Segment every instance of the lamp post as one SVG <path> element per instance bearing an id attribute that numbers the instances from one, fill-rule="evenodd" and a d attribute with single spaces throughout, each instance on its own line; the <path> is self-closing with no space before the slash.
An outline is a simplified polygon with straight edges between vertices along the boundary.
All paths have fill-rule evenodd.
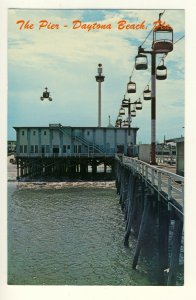
<path id="1" fill-rule="evenodd" d="M 152 55 L 151 56 L 151 163 L 152 165 L 156 165 L 156 54 L 160 53 L 152 49 L 152 51 L 145 51 L 143 48 L 139 47 L 139 53 L 143 53 Z"/>
<path id="2" fill-rule="evenodd" d="M 104 80 L 105 76 L 102 75 L 102 70 L 103 70 L 101 62 L 99 65 L 98 63 L 98 75 L 95 76 L 96 80 L 98 83 L 98 127 L 101 127 L 101 83 L 105 81 Z"/>
<path id="3" fill-rule="evenodd" d="M 140 46 L 138 49 L 138 55 L 149 54 L 151 55 L 151 163 L 152 165 L 156 165 L 156 53 L 154 50 L 150 51 L 146 51 Z"/>
<path id="4" fill-rule="evenodd" d="M 153 36 L 152 51 L 146 51 L 140 46 L 138 49 L 138 56 L 136 56 L 136 61 L 135 65 L 136 69 L 147 69 L 142 67 L 147 66 L 147 58 L 144 57 L 144 54 L 151 54 L 151 164 L 156 166 L 156 79 L 166 79 L 167 76 L 160 75 L 156 77 L 156 54 L 165 54 L 165 55 L 169 52 L 173 51 L 173 29 L 169 25 L 165 26 L 162 24 L 161 19 L 162 14 L 163 13 L 159 14 L 159 19 L 158 26 L 153 28 Z M 139 63 L 137 65 L 137 60 L 142 54 L 145 59 L 145 63 L 142 63 L 138 60 Z M 160 71 L 165 71 L 166 67 L 165 69 L 164 63 L 163 65 L 159 67 Z M 169 34 L 170 38 L 164 36 L 165 34 Z"/>

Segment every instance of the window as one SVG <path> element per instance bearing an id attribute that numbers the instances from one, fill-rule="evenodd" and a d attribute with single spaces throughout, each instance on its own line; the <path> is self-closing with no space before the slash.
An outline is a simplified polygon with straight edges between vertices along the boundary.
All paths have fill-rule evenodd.
<path id="1" fill-rule="evenodd" d="M 90 133 L 91 132 L 87 131 L 87 135 L 90 135 Z"/>
<path id="2" fill-rule="evenodd" d="M 63 153 L 66 153 L 66 145 L 63 145 Z"/>
<path id="3" fill-rule="evenodd" d="M 41 153 L 44 154 L 45 152 L 45 145 L 42 145 L 41 148 Z"/>
<path id="4" fill-rule="evenodd" d="M 70 145 L 67 145 L 67 149 L 70 150 Z"/>
<path id="5" fill-rule="evenodd" d="M 35 136 L 36 135 L 36 131 L 33 131 L 33 135 Z"/>
<path id="6" fill-rule="evenodd" d="M 74 153 L 81 153 L 81 145 L 74 145 Z"/>
<path id="7" fill-rule="evenodd" d="M 35 145 L 35 153 L 38 153 L 38 145 Z"/>
<path id="8" fill-rule="evenodd" d="M 78 145 L 78 153 L 81 153 L 81 145 Z"/>
<path id="9" fill-rule="evenodd" d="M 31 149 L 30 152 L 33 153 L 34 153 L 34 147 L 35 146 L 31 145 Z"/>
<path id="10" fill-rule="evenodd" d="M 24 135 L 24 131 L 22 131 L 22 135 Z"/>
<path id="11" fill-rule="evenodd" d="M 50 153 L 50 150 L 49 145 L 46 145 L 46 153 Z"/>
<path id="12" fill-rule="evenodd" d="M 24 153 L 27 153 L 27 145 L 24 145 Z"/>
<path id="13" fill-rule="evenodd" d="M 46 131 L 44 131 L 44 135 L 46 135 Z"/>
<path id="14" fill-rule="evenodd" d="M 53 145 L 53 152 L 54 154 L 58 154 L 59 152 L 59 145 Z"/>
<path id="15" fill-rule="evenodd" d="M 23 145 L 20 145 L 20 153 L 23 153 Z"/>

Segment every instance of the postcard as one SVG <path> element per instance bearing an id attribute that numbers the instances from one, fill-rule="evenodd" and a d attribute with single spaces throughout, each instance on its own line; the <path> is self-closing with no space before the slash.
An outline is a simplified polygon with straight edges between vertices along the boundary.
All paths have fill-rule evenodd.
<path id="1" fill-rule="evenodd" d="M 154 293 L 160 291 L 160 287 L 183 289 L 186 281 L 186 272 L 184 277 L 185 234 L 184 227 L 185 183 L 184 145 L 185 137 L 185 50 L 186 39 L 185 8 L 162 8 L 108 7 L 37 6 L 25 7 L 12 5 L 7 8 L 7 120 L 6 157 L 7 179 L 7 262 L 4 279 L 6 286 L 1 293 L 11 300 L 10 293 L 18 288 L 33 290 L 37 293 L 52 289 L 52 294 L 60 291 L 65 295 L 83 297 L 91 291 L 109 298 L 114 290 L 113 298 L 118 297 L 122 288 L 125 293 L 150 288 Z"/>

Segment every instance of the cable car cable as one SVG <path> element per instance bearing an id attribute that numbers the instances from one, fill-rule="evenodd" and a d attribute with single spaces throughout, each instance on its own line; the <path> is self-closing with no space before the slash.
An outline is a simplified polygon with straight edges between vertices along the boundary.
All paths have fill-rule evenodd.
<path id="1" fill-rule="evenodd" d="M 185 37 L 185 35 L 183 36 L 173 43 L 174 44 L 178 43 L 179 41 Z"/>
<path id="2" fill-rule="evenodd" d="M 146 37 L 142 44 L 139 46 L 142 47 L 143 45 L 146 41 L 149 36 L 153 30 L 152 28 L 151 31 L 149 33 Z"/>
<path id="3" fill-rule="evenodd" d="M 135 63 L 133 66 L 132 72 L 130 78 L 131 79 L 133 75 L 135 68 Z"/>

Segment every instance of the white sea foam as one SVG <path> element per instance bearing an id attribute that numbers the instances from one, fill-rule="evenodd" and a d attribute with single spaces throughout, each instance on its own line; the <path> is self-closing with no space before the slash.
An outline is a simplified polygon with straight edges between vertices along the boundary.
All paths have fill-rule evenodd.
<path id="1" fill-rule="evenodd" d="M 41 182 L 18 182 L 18 188 L 21 189 L 38 189 L 42 188 L 43 189 L 61 189 L 67 187 L 79 187 L 90 188 L 88 187 L 95 188 L 115 188 L 115 181 L 77 181 L 57 182 L 43 182 L 39 181 Z"/>

